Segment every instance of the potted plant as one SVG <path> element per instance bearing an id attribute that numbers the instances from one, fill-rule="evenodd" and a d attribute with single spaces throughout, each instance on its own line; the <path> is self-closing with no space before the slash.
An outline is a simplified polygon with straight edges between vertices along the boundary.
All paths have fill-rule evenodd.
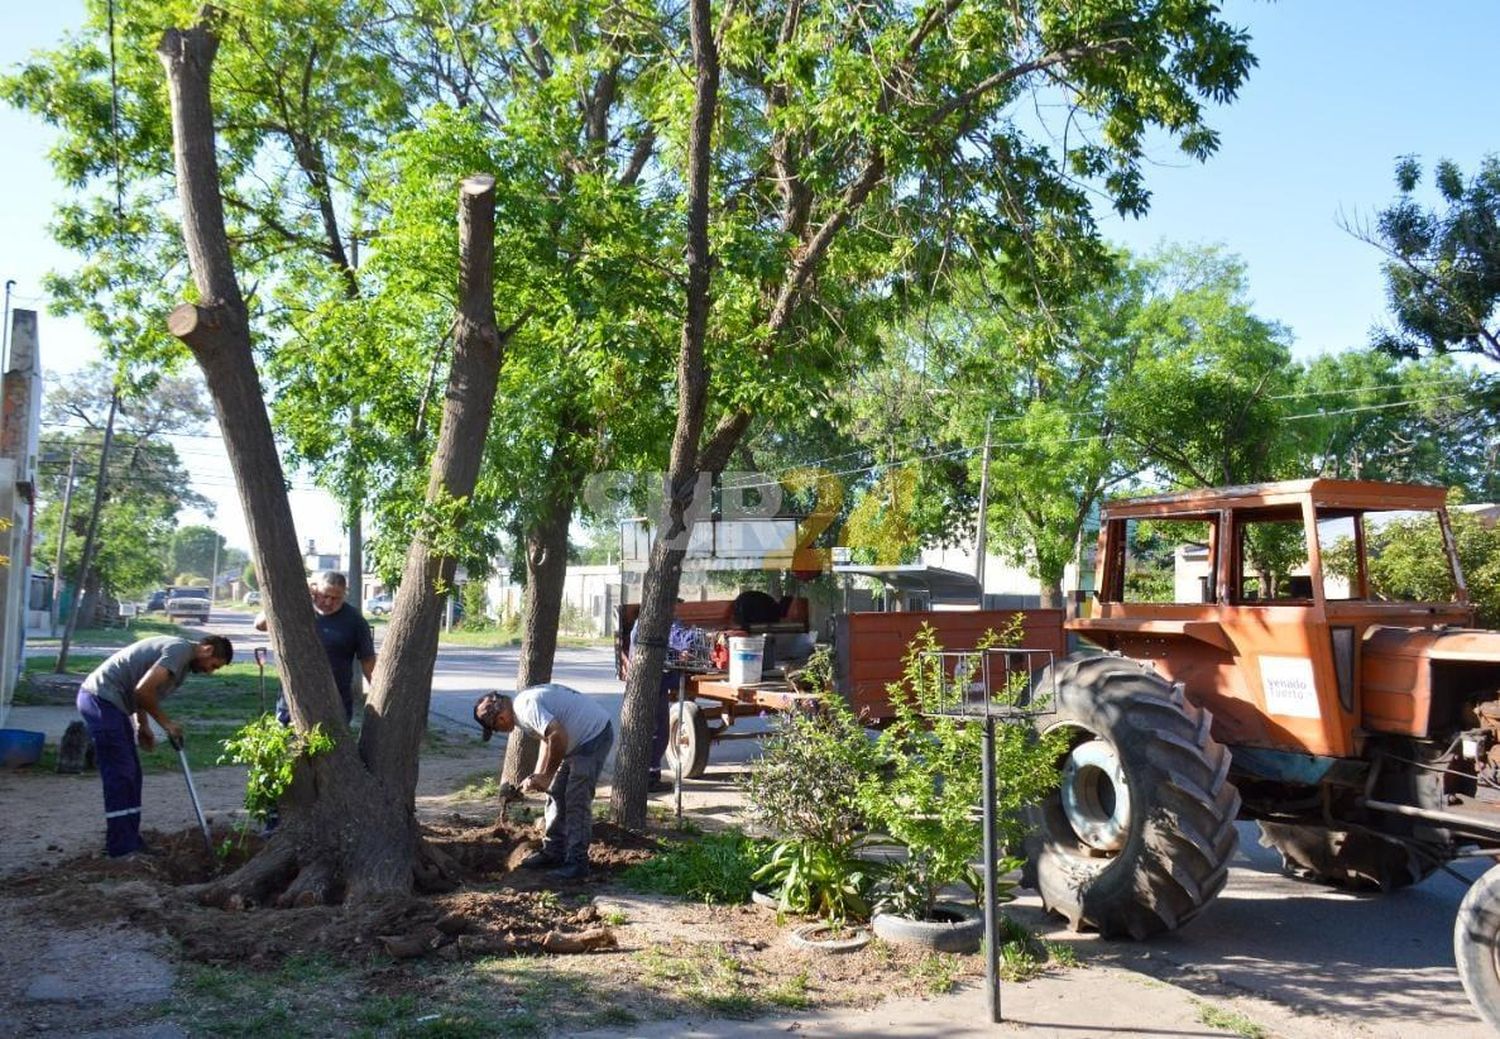
<path id="1" fill-rule="evenodd" d="M 982 824 L 976 813 L 982 799 L 981 726 L 942 716 L 924 716 L 918 709 L 945 680 L 934 631 L 924 626 L 908 649 L 901 682 L 887 687 L 895 718 L 876 743 L 881 766 L 861 781 L 858 801 L 868 820 L 906 850 L 906 861 L 889 869 L 877 888 L 874 927 L 877 937 L 951 952 L 972 952 L 978 950 L 984 926 L 977 909 L 980 878 L 974 864 L 982 854 Z M 1055 749 L 1021 723 L 996 727 L 997 826 L 1000 848 L 1019 848 L 1026 832 L 1023 808 L 1039 799 L 1055 782 Z M 941 892 L 962 883 L 971 897 L 964 901 L 944 901 Z M 1008 855 L 997 860 L 1001 875 L 1019 867 L 1021 859 Z M 1016 637 L 1013 632 L 981 639 L 980 651 Z M 1009 899 L 1013 883 L 1000 884 L 1001 897 Z"/>

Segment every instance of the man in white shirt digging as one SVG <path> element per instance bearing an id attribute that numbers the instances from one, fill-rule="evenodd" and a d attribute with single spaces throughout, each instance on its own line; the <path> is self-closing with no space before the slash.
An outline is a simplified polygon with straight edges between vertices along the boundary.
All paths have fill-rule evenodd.
<path id="1" fill-rule="evenodd" d="M 587 851 L 592 831 L 592 806 L 596 785 L 614 738 L 610 715 L 593 700 L 571 688 L 555 683 L 526 688 L 512 697 L 496 692 L 487 694 L 475 704 L 474 715 L 487 742 L 495 732 L 509 733 L 518 727 L 542 744 L 536 772 L 523 781 L 520 790 L 546 792 L 543 848 L 522 862 L 523 868 L 556 867 L 550 875 L 557 880 L 581 880 L 589 874 Z"/>

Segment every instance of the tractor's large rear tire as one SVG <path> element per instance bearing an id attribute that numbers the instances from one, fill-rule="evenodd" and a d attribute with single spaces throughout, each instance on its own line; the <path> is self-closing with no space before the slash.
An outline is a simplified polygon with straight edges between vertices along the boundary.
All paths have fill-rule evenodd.
<path id="1" fill-rule="evenodd" d="M 1187 702 L 1181 691 L 1138 662 L 1109 654 L 1069 658 L 1043 677 L 1041 689 L 1055 694 L 1056 718 L 1045 727 L 1071 734 L 1060 788 L 1039 806 L 1039 836 L 1032 841 L 1032 863 L 1027 872 L 1047 909 L 1064 917 L 1076 931 L 1091 926 L 1107 937 L 1126 936 L 1141 939 L 1178 928 L 1191 919 L 1223 888 L 1237 840 L 1234 823 L 1241 799 L 1228 777 L 1231 755 L 1210 736 L 1211 714 Z"/>
<path id="2" fill-rule="evenodd" d="M 1482 1019 L 1493 1029 L 1500 1031 L 1500 866 L 1494 866 L 1474 882 L 1459 907 L 1454 930 L 1454 953 L 1459 975 L 1468 998 Z"/>

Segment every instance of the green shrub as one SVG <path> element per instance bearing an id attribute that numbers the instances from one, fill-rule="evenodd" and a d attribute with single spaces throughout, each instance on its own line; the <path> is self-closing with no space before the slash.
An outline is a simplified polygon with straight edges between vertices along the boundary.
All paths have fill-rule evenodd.
<path id="1" fill-rule="evenodd" d="M 304 755 L 310 758 L 332 749 L 333 741 L 319 725 L 300 737 L 291 726 L 282 725 L 272 714 L 265 714 L 249 722 L 228 739 L 222 741 L 224 752 L 218 760 L 220 764 L 235 763 L 247 766 L 246 790 L 244 806 L 251 817 L 262 822 L 266 820 L 292 782 L 296 761 Z"/>
<path id="2" fill-rule="evenodd" d="M 636 890 L 674 895 L 715 904 L 739 904 L 748 900 L 754 885 L 753 875 L 766 860 L 766 842 L 751 839 L 737 829 L 701 836 L 693 841 L 669 846 L 645 862 L 632 866 L 623 873 L 622 878 L 626 884 Z"/>
<path id="3" fill-rule="evenodd" d="M 878 866 L 859 858 L 870 822 L 859 801 L 860 786 L 866 774 L 877 767 L 879 759 L 870 737 L 843 700 L 824 687 L 816 713 L 791 715 L 777 733 L 767 740 L 757 767 L 743 782 L 751 818 L 780 837 L 768 861 L 754 876 L 779 898 L 782 911 L 820 914 L 836 920 L 869 918 L 869 899 Z"/>
<path id="4" fill-rule="evenodd" d="M 970 670 L 960 666 L 957 679 L 946 674 L 934 630 L 925 624 L 911 643 L 904 659 L 903 680 L 886 687 L 894 718 L 876 742 L 881 766 L 862 777 L 857 801 L 872 825 L 907 848 L 908 861 L 887 871 L 877 903 L 886 911 L 918 919 L 931 919 L 940 890 L 955 883 L 966 883 L 977 898 L 980 879 L 973 865 L 983 854 L 982 823 L 977 811 L 982 803 L 982 723 L 941 716 L 923 716 L 918 705 L 942 701 L 944 689 L 967 686 Z M 1028 828 L 1023 809 L 1039 800 L 1056 782 L 1057 741 L 1037 738 L 1029 724 L 1015 722 L 996 725 L 995 772 L 998 841 L 1001 848 L 1019 848 Z M 1004 633 L 987 632 L 975 647 L 979 654 L 996 645 L 1014 645 L 1020 640 L 1018 623 Z M 1001 857 L 998 873 L 1008 872 L 1021 864 L 1016 857 Z M 999 696 L 1014 695 L 1018 690 L 1000 691 Z M 1002 895 L 1008 895 L 1010 885 L 1001 885 Z"/>

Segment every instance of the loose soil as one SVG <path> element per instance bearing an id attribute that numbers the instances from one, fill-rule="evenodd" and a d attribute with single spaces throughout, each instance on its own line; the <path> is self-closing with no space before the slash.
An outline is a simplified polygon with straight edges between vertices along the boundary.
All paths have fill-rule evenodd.
<path id="1" fill-rule="evenodd" d="M 485 749 L 456 740 L 424 755 L 418 810 L 426 837 L 460 866 L 465 884 L 450 894 L 402 898 L 376 904 L 230 912 L 197 904 L 193 887 L 233 868 L 257 852 L 261 838 L 239 833 L 235 810 L 210 811 L 217 851 L 210 854 L 191 819 L 178 774 L 147 776 L 147 818 L 167 824 L 145 834 L 159 854 L 113 863 L 90 850 L 101 841 L 97 776 L 0 775 L 7 815 L 0 850 L 0 1034 L 121 1034 L 164 1026 L 167 1035 L 557 1035 L 678 1016 L 743 1018 L 816 1006 L 866 1006 L 892 995 L 939 991 L 955 980 L 978 977 L 977 957 L 933 959 L 874 944 L 858 953 L 829 955 L 792 950 L 773 912 L 757 907 L 706 906 L 627 892 L 614 880 L 619 870 L 648 856 L 669 833 L 641 835 L 596 822 L 589 880 L 563 885 L 517 864 L 538 846 L 537 823 L 496 818 L 494 801 L 472 800 L 473 779 L 497 764 Z M 200 792 L 210 805 L 231 805 L 243 790 L 240 770 L 222 767 L 197 774 Z M 123 989 L 117 982 L 125 976 L 145 979 Z"/>

